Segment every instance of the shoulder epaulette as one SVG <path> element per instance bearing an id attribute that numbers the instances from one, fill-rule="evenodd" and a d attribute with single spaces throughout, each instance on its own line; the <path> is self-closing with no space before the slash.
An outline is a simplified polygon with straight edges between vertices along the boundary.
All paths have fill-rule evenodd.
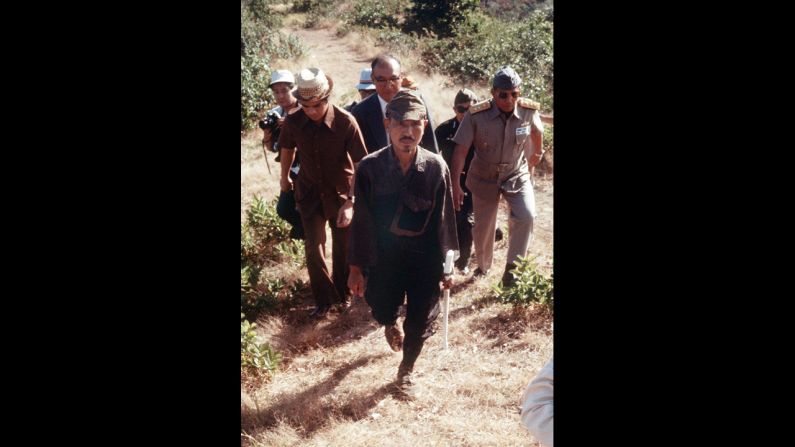
<path id="1" fill-rule="evenodd" d="M 491 103 L 488 99 L 484 101 L 480 102 L 473 105 L 469 108 L 469 113 L 474 114 L 491 108 Z"/>
<path id="2" fill-rule="evenodd" d="M 527 98 L 519 98 L 518 103 L 518 105 L 524 108 L 526 108 L 535 110 L 539 110 L 540 108 L 540 103 L 535 101 L 533 101 Z"/>

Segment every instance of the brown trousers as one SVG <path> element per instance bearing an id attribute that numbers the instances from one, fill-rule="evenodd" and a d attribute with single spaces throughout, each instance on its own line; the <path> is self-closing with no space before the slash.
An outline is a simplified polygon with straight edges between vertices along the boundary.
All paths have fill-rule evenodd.
<path id="1" fill-rule="evenodd" d="M 335 219 L 326 220 L 320 205 L 309 213 L 305 213 L 302 208 L 300 214 L 305 236 L 305 246 L 306 260 L 310 281 L 310 285 L 317 307 L 328 306 L 342 301 L 349 293 L 347 282 L 349 268 L 346 259 L 348 240 L 348 228 L 336 228 Z M 325 261 L 326 223 L 330 225 L 332 237 L 332 276 L 329 271 Z"/>

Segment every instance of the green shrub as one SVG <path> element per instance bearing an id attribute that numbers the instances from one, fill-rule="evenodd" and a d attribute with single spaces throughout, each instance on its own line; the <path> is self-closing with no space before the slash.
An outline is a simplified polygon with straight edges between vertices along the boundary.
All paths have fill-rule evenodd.
<path id="1" fill-rule="evenodd" d="M 405 5 L 399 0 L 390 0 L 378 2 L 374 2 L 366 0 L 359 0 L 354 2 L 350 10 L 342 16 L 343 21 L 351 25 L 363 26 L 373 28 L 384 28 L 397 27 L 400 16 L 404 13 Z"/>
<path id="2" fill-rule="evenodd" d="M 376 37 L 376 45 L 384 47 L 391 53 L 396 54 L 409 54 L 414 50 L 420 46 L 421 40 L 415 35 L 406 34 L 397 29 L 391 28 L 386 28 L 386 29 L 379 31 Z"/>
<path id="3" fill-rule="evenodd" d="M 246 212 L 246 224 L 248 228 L 252 233 L 252 237 L 265 246 L 260 246 L 260 250 L 272 249 L 278 243 L 289 239 L 290 224 L 277 215 L 276 206 L 278 199 L 273 199 L 270 203 L 266 203 L 260 196 L 254 196 L 251 204 Z"/>
<path id="4" fill-rule="evenodd" d="M 475 14 L 479 6 L 479 0 L 413 0 L 406 24 L 406 30 L 437 35 L 441 37 L 449 37 L 472 31 L 477 20 Z"/>
<path id="5" fill-rule="evenodd" d="M 500 283 L 493 288 L 497 298 L 506 303 L 512 304 L 516 306 L 527 306 L 533 303 L 538 303 L 549 307 L 553 306 L 553 300 L 554 285 L 552 275 L 548 278 L 540 272 L 536 263 L 529 257 L 520 257 L 516 265 L 515 269 L 511 272 L 516 282 L 510 287 L 504 287 Z"/>
<path id="6" fill-rule="evenodd" d="M 259 51 L 259 47 L 250 45 L 244 48 L 244 53 L 241 58 L 241 131 L 246 130 L 253 129 L 261 111 L 274 101 L 271 92 L 268 86 L 270 74 L 270 68 L 266 59 L 258 55 Z"/>
<path id="7" fill-rule="evenodd" d="M 305 245 L 303 240 L 288 239 L 290 240 L 279 242 L 276 246 L 276 251 L 281 259 L 291 263 L 298 267 L 301 267 L 305 266 Z"/>
<path id="8" fill-rule="evenodd" d="M 281 354 L 276 351 L 267 343 L 257 343 L 256 328 L 256 323 L 251 323 L 245 319 L 245 315 L 241 312 L 241 371 L 258 376 L 266 375 L 271 376 L 275 374 L 282 359 Z"/>
<path id="9" fill-rule="evenodd" d="M 277 30 L 281 24 L 281 15 L 275 13 L 268 6 L 273 2 L 269 0 L 241 0 L 241 131 L 248 130 L 255 128 L 256 121 L 262 114 L 263 110 L 273 106 L 274 100 L 268 86 L 271 69 L 271 60 L 275 58 L 285 59 L 298 57 L 304 53 L 305 49 L 298 38 L 294 36 L 284 36 Z"/>
<path id="10" fill-rule="evenodd" d="M 425 65 L 457 79 L 460 82 L 489 83 L 494 73 L 503 65 L 511 65 L 523 79 L 522 95 L 540 102 L 543 110 L 551 110 L 553 99 L 553 43 L 552 39 L 553 23 L 546 20 L 546 14 L 538 10 L 521 22 L 504 22 L 480 15 L 482 22 L 477 31 L 460 34 L 457 38 L 437 39 L 427 39 L 423 42 L 422 55 Z"/>
<path id="11" fill-rule="evenodd" d="M 255 319 L 264 313 L 277 313 L 285 311 L 300 304 L 302 295 L 308 288 L 308 284 L 299 279 L 289 283 L 281 278 L 272 279 L 268 278 L 260 281 L 260 271 L 247 266 L 241 268 L 241 310 L 248 319 Z"/>
<path id="12" fill-rule="evenodd" d="M 301 13 L 326 12 L 332 9 L 335 4 L 335 0 L 294 0 L 292 7 L 292 11 Z"/>

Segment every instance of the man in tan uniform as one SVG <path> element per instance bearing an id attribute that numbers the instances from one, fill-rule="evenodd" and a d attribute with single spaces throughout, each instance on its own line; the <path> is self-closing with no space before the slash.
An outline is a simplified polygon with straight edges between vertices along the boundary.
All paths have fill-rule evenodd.
<path id="1" fill-rule="evenodd" d="M 463 202 L 464 192 L 459 183 L 459 179 L 469 147 L 474 143 L 475 155 L 467 174 L 466 185 L 472 194 L 475 223 L 473 229 L 473 238 L 478 266 L 475 275 L 484 275 L 491 269 L 498 206 L 500 194 L 504 197 L 510 208 L 508 255 L 502 282 L 507 286 L 514 282 L 510 273 L 518 256 L 525 256 L 532 238 L 535 203 L 529 168 L 536 165 L 543 156 L 542 140 L 543 132 L 538 103 L 519 96 L 521 80 L 514 70 L 506 66 L 499 69 L 493 78 L 491 99 L 472 105 L 465 115 L 453 140 L 456 144 L 451 172 L 455 207 L 457 211 Z"/>

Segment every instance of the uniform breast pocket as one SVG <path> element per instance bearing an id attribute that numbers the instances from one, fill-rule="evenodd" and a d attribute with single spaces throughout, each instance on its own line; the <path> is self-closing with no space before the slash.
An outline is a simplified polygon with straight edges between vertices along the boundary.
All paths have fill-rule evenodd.
<path id="1" fill-rule="evenodd" d="M 489 136 L 486 132 L 482 131 L 476 133 L 474 144 L 476 149 L 482 152 L 488 152 L 494 149 L 489 145 Z"/>
<path id="2" fill-rule="evenodd" d="M 415 236 L 423 234 L 429 223 L 434 205 L 434 201 L 430 199 L 407 192 L 403 192 L 400 197 L 397 211 L 390 227 L 390 231 L 400 236 Z"/>

